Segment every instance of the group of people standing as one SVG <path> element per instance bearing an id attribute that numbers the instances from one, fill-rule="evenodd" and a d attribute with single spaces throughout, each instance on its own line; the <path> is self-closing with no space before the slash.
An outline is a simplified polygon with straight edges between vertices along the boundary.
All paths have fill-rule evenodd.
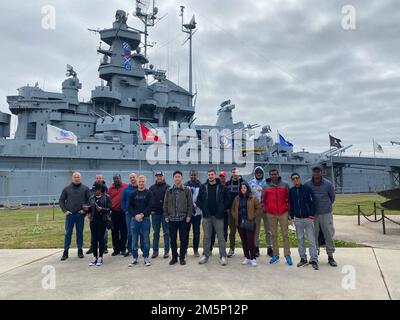
<path id="1" fill-rule="evenodd" d="M 151 266 L 151 260 L 159 256 L 160 233 L 162 228 L 164 240 L 164 258 L 168 259 L 172 255 L 169 265 L 179 263 L 185 266 L 191 228 L 193 232 L 193 248 L 194 256 L 199 258 L 199 264 L 206 264 L 211 257 L 215 241 L 217 239 L 220 265 L 224 266 L 235 253 L 236 232 L 240 237 L 245 257 L 242 264 L 257 266 L 256 258 L 260 256 L 260 228 L 264 225 L 267 254 L 270 258 L 269 264 L 277 264 L 280 259 L 278 236 L 280 227 L 283 241 L 284 257 L 290 267 L 293 263 L 290 250 L 289 225 L 294 223 L 296 230 L 300 260 L 297 266 L 302 268 L 310 263 L 315 270 L 319 270 L 318 259 L 319 249 L 318 238 L 321 233 L 325 240 L 329 266 L 337 266 L 333 256 L 335 250 L 332 206 L 335 200 L 334 186 L 322 176 L 322 168 L 316 164 L 312 169 L 312 178 L 303 184 L 298 172 L 291 175 L 292 187 L 282 180 L 277 169 L 269 169 L 269 177 L 265 178 L 264 170 L 260 166 L 254 169 L 254 178 L 248 182 L 241 177 L 238 168 L 233 168 L 231 178 L 227 180 L 227 173 L 223 171 L 218 174 L 215 170 L 209 170 L 206 183 L 200 183 L 196 169 L 189 172 L 189 181 L 184 183 L 182 171 L 173 172 L 173 185 L 169 186 L 165 181 L 164 173 L 160 171 L 155 173 L 155 183 L 147 189 L 147 178 L 143 175 L 129 174 L 130 184 L 123 183 L 120 175 L 114 175 L 112 184 L 108 189 L 102 175 L 97 175 L 91 190 L 81 182 L 81 175 L 77 172 L 72 175 L 72 183 L 63 190 L 60 199 L 60 206 L 66 217 L 66 230 L 62 260 L 68 259 L 68 252 L 71 242 L 73 227 L 76 226 L 78 257 L 83 259 L 83 229 L 85 216 L 89 217 L 91 233 L 91 247 L 86 254 L 94 254 L 89 266 L 102 266 L 103 256 L 107 249 L 108 229 L 112 232 L 113 256 L 122 255 L 126 257 L 133 256 L 129 268 L 138 264 L 139 246 L 143 255 L 145 266 Z M 202 256 L 199 252 L 201 228 L 203 232 L 203 245 Z M 310 260 L 306 257 L 305 236 L 308 238 Z M 151 229 L 153 229 L 152 254 L 150 259 L 150 239 Z M 229 228 L 229 250 L 227 254 L 228 230 Z M 178 252 L 178 234 L 180 243 Z"/>

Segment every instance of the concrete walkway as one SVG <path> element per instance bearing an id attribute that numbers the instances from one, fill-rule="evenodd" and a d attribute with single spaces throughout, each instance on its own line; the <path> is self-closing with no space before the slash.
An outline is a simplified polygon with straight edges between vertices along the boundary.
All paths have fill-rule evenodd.
<path id="1" fill-rule="evenodd" d="M 335 239 L 348 241 L 376 248 L 391 249 L 395 249 L 400 250 L 400 226 L 391 222 L 386 222 L 386 235 L 383 234 L 381 222 L 375 223 L 369 222 L 362 216 L 360 226 L 358 226 L 357 221 L 358 220 L 357 216 L 340 216 L 334 215 L 335 233 Z M 400 223 L 400 216 L 390 216 L 390 218 Z"/>
<path id="2" fill-rule="evenodd" d="M 219 266 L 215 254 L 207 265 L 198 265 L 198 259 L 189 254 L 187 266 L 169 266 L 167 260 L 156 258 L 151 267 L 144 267 L 143 262 L 133 268 L 127 268 L 129 258 L 105 256 L 105 264 L 101 267 L 88 267 L 89 256 L 82 260 L 76 257 L 76 251 L 71 251 L 69 261 L 60 262 L 61 251 L 57 250 L 0 250 L 0 299 L 220 299 L 400 299 L 400 276 L 397 268 L 400 263 L 400 251 L 386 249 L 358 248 L 354 249 L 338 249 L 335 255 L 340 267 L 334 268 L 328 266 L 325 254 L 320 255 L 320 271 L 314 271 L 310 266 L 300 269 L 294 266 L 290 267 L 283 262 L 272 266 L 267 263 L 265 255 L 258 260 L 259 267 L 241 266 L 243 256 L 239 251 L 226 267 Z M 50 269 L 55 271 L 55 289 L 48 289 L 53 282 L 45 280 L 53 277 L 45 276 Z M 298 260 L 297 249 L 292 251 L 295 264 Z"/>

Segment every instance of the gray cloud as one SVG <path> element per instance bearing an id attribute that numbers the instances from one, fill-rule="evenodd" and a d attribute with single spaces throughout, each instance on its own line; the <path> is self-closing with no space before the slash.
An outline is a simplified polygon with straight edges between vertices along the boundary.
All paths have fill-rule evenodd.
<path id="1" fill-rule="evenodd" d="M 399 33 L 400 3 L 394 0 L 356 0 L 348 1 L 286 0 L 256 1 L 227 0 L 211 1 L 170 0 L 159 2 L 160 14 L 168 14 L 151 32 L 151 40 L 158 44 L 149 51 L 151 62 L 160 68 L 166 69 L 171 80 L 187 88 L 188 48 L 182 45 L 185 37 L 180 31 L 179 5 L 186 5 L 186 20 L 195 12 L 199 30 L 195 36 L 194 77 L 198 89 L 197 110 L 198 123 L 214 123 L 219 103 L 230 98 L 237 106 L 234 114 L 235 120 L 249 123 L 270 124 L 274 131 L 278 130 L 294 143 L 297 150 L 323 151 L 328 148 L 327 131 L 342 139 L 344 143 L 355 145 L 347 154 L 372 154 L 372 137 L 384 146 L 386 156 L 400 156 L 400 147 L 390 147 L 389 141 L 400 139 L 397 107 L 400 102 L 400 62 L 398 56 L 400 45 Z M 38 81 L 45 90 L 60 91 L 67 62 L 75 67 L 84 86 L 80 97 L 89 100 L 91 89 L 98 84 L 97 69 L 100 58 L 95 52 L 99 42 L 98 36 L 89 32 L 87 28 L 105 28 L 111 26 L 116 8 L 120 8 L 132 13 L 135 1 L 77 0 L 63 0 L 29 1 L 1 1 L 0 9 L 3 14 L 0 24 L 3 75 L 0 79 L 1 111 L 7 111 L 5 97 L 16 92 L 17 87 Z M 349 3 L 357 9 L 357 31 L 344 31 L 341 26 L 341 8 Z M 54 5 L 57 13 L 57 28 L 51 32 L 41 29 L 41 7 L 48 4 Z M 129 23 L 132 27 L 141 27 L 130 14 Z"/>

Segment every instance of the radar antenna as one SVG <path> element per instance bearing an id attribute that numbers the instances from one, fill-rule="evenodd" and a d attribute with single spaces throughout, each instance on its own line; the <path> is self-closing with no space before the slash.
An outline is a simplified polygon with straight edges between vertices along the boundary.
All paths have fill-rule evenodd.
<path id="1" fill-rule="evenodd" d="M 144 55 L 147 59 L 147 47 L 154 47 L 155 43 L 148 44 L 148 28 L 153 27 L 167 15 L 162 16 L 161 18 L 157 18 L 158 11 L 158 7 L 155 5 L 155 1 L 147 0 L 136 0 L 136 11 L 132 14 L 143 22 L 144 26 Z M 151 7 L 151 11 L 149 11 L 150 6 L 150 2 L 152 3 Z"/>
<path id="2" fill-rule="evenodd" d="M 183 44 L 184 45 L 188 40 L 189 42 L 189 92 L 191 96 L 190 105 L 191 108 L 193 105 L 193 82 L 192 75 L 193 71 L 192 50 L 192 42 L 193 36 L 197 31 L 196 26 L 197 24 L 195 20 L 195 16 L 193 14 L 193 16 L 189 23 L 185 24 L 184 21 L 184 13 L 185 7 L 181 5 L 180 10 L 180 16 L 182 20 L 182 32 L 187 33 L 188 37 Z"/>

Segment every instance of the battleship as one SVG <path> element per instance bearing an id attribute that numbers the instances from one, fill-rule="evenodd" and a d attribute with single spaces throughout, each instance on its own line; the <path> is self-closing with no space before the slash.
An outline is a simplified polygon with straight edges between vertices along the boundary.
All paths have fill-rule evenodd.
<path id="1" fill-rule="evenodd" d="M 11 114 L 0 112 L 0 202 L 23 203 L 27 201 L 44 202 L 58 194 L 70 180 L 72 172 L 81 171 L 85 184 L 91 184 L 96 173 L 102 173 L 110 184 L 114 173 L 120 173 L 125 181 L 131 171 L 146 175 L 153 182 L 154 171 L 163 170 L 169 183 L 172 179 L 172 172 L 179 169 L 187 176 L 190 169 L 197 168 L 201 180 L 205 180 L 208 169 L 229 171 L 235 166 L 241 166 L 233 161 L 222 160 L 183 164 L 169 154 L 157 164 L 148 160 L 148 150 L 154 146 L 154 141 L 147 141 L 141 136 L 141 124 L 160 134 L 165 131 L 163 146 L 171 146 L 171 127 L 176 131 L 189 129 L 195 133 L 199 139 L 198 148 L 208 148 L 207 157 L 213 152 L 213 146 L 205 143 L 202 134 L 206 130 L 220 130 L 227 129 L 245 136 L 246 141 L 251 141 L 251 147 L 244 143 L 237 150 L 243 159 L 251 155 L 253 166 L 262 166 L 267 172 L 271 168 L 279 168 L 282 177 L 288 181 L 291 173 L 295 171 L 306 177 L 310 176 L 311 166 L 316 163 L 322 164 L 326 177 L 334 181 L 337 192 L 349 193 L 368 192 L 393 188 L 399 185 L 400 160 L 379 158 L 347 157 L 342 154 L 351 146 L 333 148 L 321 153 L 295 152 L 292 145 L 283 146 L 272 138 L 271 126 L 267 124 L 257 125 L 233 121 L 235 106 L 229 99 L 214 109 L 217 114 L 216 124 L 197 124 L 195 113 L 196 105 L 192 85 L 192 39 L 197 27 L 194 15 L 188 24 L 184 22 L 184 7 L 181 7 L 182 31 L 186 33 L 190 48 L 189 55 L 189 83 L 186 89 L 169 80 L 165 71 L 158 69 L 149 62 L 147 54 L 148 29 L 156 24 L 158 10 L 155 6 L 148 12 L 142 11 L 139 1 L 133 16 L 144 23 L 144 31 L 128 26 L 128 13 L 118 9 L 111 27 L 95 31 L 99 36 L 104 47 L 100 46 L 97 51 L 102 57 L 98 70 L 100 83 L 92 90 L 90 102 L 79 101 L 79 90 L 83 87 L 72 65 L 67 65 L 67 78 L 61 83 L 62 92 L 47 92 L 41 89 L 38 84 L 20 87 L 17 94 L 6 97 L 10 113 L 17 117 L 18 122 L 15 134 L 11 137 Z M 78 145 L 48 143 L 46 137 L 47 124 L 74 133 L 78 139 Z M 252 171 L 243 171 L 244 178 L 252 178 Z"/>

